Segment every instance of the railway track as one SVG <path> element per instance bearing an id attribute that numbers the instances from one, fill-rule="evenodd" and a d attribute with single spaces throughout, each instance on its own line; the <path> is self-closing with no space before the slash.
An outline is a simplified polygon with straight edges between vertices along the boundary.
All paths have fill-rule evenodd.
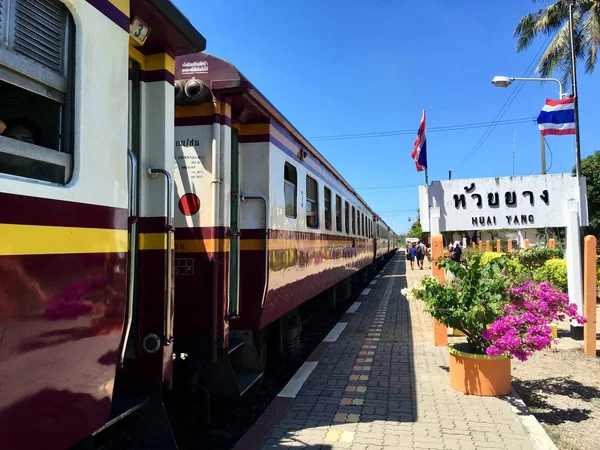
<path id="1" fill-rule="evenodd" d="M 175 436 L 180 450 L 230 450 L 254 423 L 270 403 L 284 387 L 312 352 L 344 314 L 350 304 L 358 297 L 364 285 L 356 287 L 348 300 L 338 303 L 335 308 L 323 306 L 324 300 L 318 297 L 308 302 L 301 312 L 303 327 L 300 350 L 289 360 L 269 363 L 263 382 L 253 388 L 240 399 L 233 401 L 220 400 L 212 403 L 211 414 L 211 425 L 203 424 L 204 411 L 199 410 L 201 402 L 189 397 L 185 401 L 185 405 L 180 401 L 176 403 L 171 399 L 167 399 L 166 404 Z M 131 437 L 131 419 L 127 418 L 96 437 L 94 450 L 138 450 Z M 371 280 L 375 273 L 368 277 L 367 283 Z"/>

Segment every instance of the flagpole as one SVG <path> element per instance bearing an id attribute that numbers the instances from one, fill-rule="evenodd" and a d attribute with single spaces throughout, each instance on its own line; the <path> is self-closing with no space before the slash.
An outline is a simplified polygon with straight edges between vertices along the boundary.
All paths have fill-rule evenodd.
<path id="1" fill-rule="evenodd" d="M 578 184 L 580 183 L 581 169 L 580 142 L 580 138 L 578 106 L 577 72 L 576 71 L 576 57 L 574 45 L 574 35 L 573 12 L 573 7 L 574 1 L 569 1 L 569 27 L 570 39 L 571 67 L 572 72 L 571 76 L 572 86 L 572 93 L 574 100 L 575 137 L 576 175 Z"/>

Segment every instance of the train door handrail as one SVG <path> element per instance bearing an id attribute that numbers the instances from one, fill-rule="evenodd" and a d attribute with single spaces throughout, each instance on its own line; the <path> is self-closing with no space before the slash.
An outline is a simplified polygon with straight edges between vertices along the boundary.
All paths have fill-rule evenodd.
<path id="1" fill-rule="evenodd" d="M 269 272 L 268 261 L 268 243 L 269 221 L 269 204 L 268 200 L 265 196 L 258 194 L 247 194 L 241 196 L 241 202 L 244 203 L 250 200 L 259 200 L 264 202 L 265 208 L 265 255 L 264 260 L 265 278 L 262 297 L 261 304 L 262 308 L 266 299 L 267 290 L 268 286 L 268 276 Z"/>
<path id="2" fill-rule="evenodd" d="M 127 304 L 126 320 L 120 359 L 120 364 L 123 365 L 127 346 L 133 322 L 133 316 L 135 285 L 136 262 L 137 248 L 137 218 L 138 214 L 137 203 L 137 199 L 138 169 L 137 158 L 132 150 L 128 149 L 129 189 L 129 237 L 128 266 L 129 278 Z"/>
<path id="3" fill-rule="evenodd" d="M 166 207 L 167 211 L 166 230 L 165 230 L 167 239 L 166 248 L 167 257 L 166 272 L 166 313 L 163 345 L 171 345 L 173 338 L 170 333 L 171 327 L 171 312 L 172 290 L 173 267 L 172 262 L 172 235 L 174 230 L 173 223 L 173 214 L 174 216 L 172 194 L 173 196 L 173 178 L 170 172 L 164 169 L 149 167 L 148 174 L 153 177 L 163 175 L 166 179 L 167 187 L 166 198 L 167 196 Z"/>

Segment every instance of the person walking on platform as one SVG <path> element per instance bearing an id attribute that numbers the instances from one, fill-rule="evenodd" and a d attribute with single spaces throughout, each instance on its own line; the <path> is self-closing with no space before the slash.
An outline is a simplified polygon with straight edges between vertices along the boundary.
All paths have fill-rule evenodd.
<path id="1" fill-rule="evenodd" d="M 423 263 L 425 255 L 425 250 L 426 252 L 425 246 L 420 240 L 417 244 L 416 249 L 416 254 L 417 264 L 420 269 L 423 270 Z"/>
<path id="2" fill-rule="evenodd" d="M 410 262 L 411 270 L 414 270 L 414 262 L 416 254 L 416 248 L 415 244 L 412 244 L 410 247 L 407 255 Z"/>
<path id="3" fill-rule="evenodd" d="M 460 263 L 461 261 L 462 253 L 462 249 L 458 240 L 454 244 L 451 259 L 456 262 Z"/>

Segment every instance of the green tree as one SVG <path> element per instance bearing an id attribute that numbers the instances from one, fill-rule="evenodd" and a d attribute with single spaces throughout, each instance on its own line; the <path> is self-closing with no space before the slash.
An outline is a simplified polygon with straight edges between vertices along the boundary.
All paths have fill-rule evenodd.
<path id="1" fill-rule="evenodd" d="M 423 236 L 422 226 L 421 225 L 420 218 L 416 218 L 418 219 L 413 223 L 408 233 L 408 237 L 421 239 Z"/>
<path id="2" fill-rule="evenodd" d="M 581 173 L 587 180 L 587 196 L 588 208 L 589 226 L 585 228 L 585 233 L 595 235 L 596 237 L 600 237 L 600 150 L 597 150 L 595 153 L 581 160 Z M 573 169 L 573 173 L 575 173 L 575 169 Z"/>
<path id="3" fill-rule="evenodd" d="M 587 73 L 593 72 L 595 66 L 600 45 L 600 0 L 556 0 L 549 5 L 521 18 L 515 29 L 514 34 L 518 39 L 517 52 L 527 49 L 538 35 L 545 35 L 553 37 L 537 65 L 536 72 L 543 77 L 550 77 L 557 70 L 564 83 L 569 81 L 571 73 L 570 38 L 568 19 L 569 3 L 573 1 L 574 45 L 577 58 L 585 61 L 585 69 Z M 532 0 L 537 3 L 543 0 Z"/>
<path id="4" fill-rule="evenodd" d="M 426 233 L 423 232 L 422 227 L 420 220 L 420 211 L 421 210 L 417 209 L 417 215 L 416 219 L 411 226 L 410 230 L 408 232 L 407 236 L 411 238 L 415 238 L 422 239 Z"/>

